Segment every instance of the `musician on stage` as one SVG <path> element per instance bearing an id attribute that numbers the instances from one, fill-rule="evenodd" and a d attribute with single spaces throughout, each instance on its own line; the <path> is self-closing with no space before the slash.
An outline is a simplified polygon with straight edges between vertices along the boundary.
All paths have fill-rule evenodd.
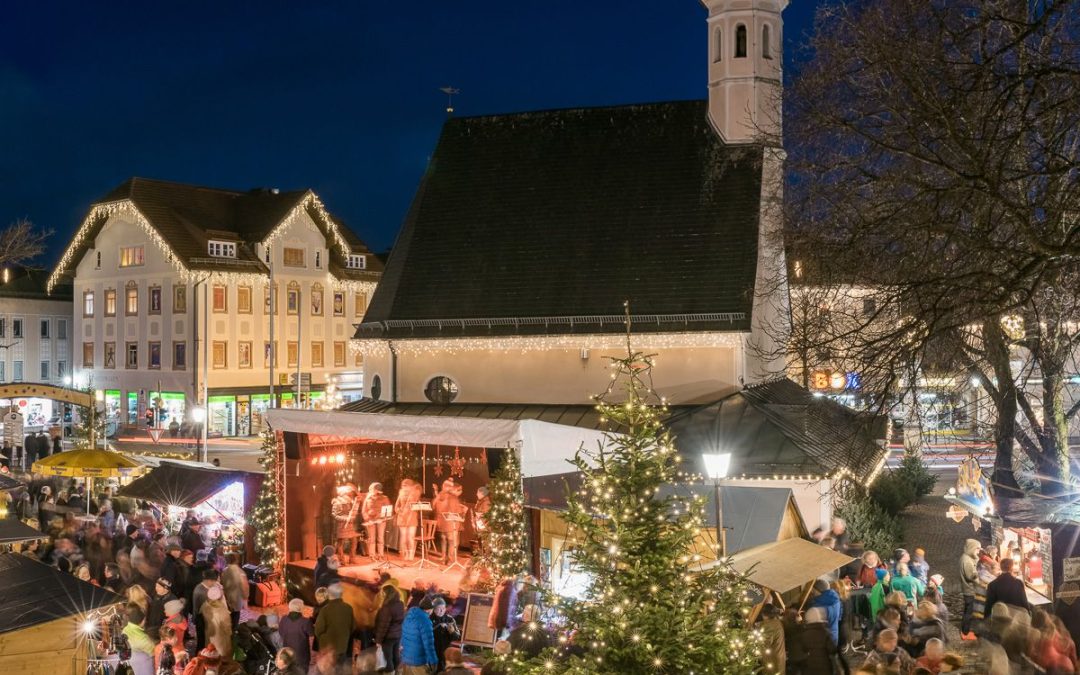
<path id="1" fill-rule="evenodd" d="M 437 494 L 432 504 L 436 514 L 437 528 L 441 535 L 441 550 L 443 562 L 449 565 L 457 562 L 460 533 L 463 527 L 464 521 L 463 515 L 466 509 L 460 502 L 460 497 L 463 492 L 462 486 L 456 484 L 452 477 L 442 483 L 441 491 L 436 486 Z"/>
<path id="2" fill-rule="evenodd" d="M 361 512 L 366 532 L 366 550 L 369 557 L 379 560 L 385 558 L 385 531 L 388 518 L 382 516 L 382 508 L 390 505 L 389 498 L 384 495 L 382 483 L 374 482 L 369 485 L 369 490 L 363 502 Z"/>
<path id="3" fill-rule="evenodd" d="M 336 494 L 331 503 L 331 512 L 335 522 L 335 546 L 337 554 L 342 562 L 349 564 L 357 564 L 360 557 L 357 550 L 357 539 L 359 535 L 354 526 L 361 502 L 357 498 L 356 486 L 350 482 L 336 487 Z M 345 552 L 345 543 L 348 543 L 348 556 Z"/>
<path id="4" fill-rule="evenodd" d="M 418 512 L 413 510 L 413 506 L 418 502 L 421 496 L 421 485 L 411 479 L 406 478 L 402 480 L 395 505 L 395 522 L 398 532 L 398 550 L 405 561 L 411 561 L 415 559 L 416 551 L 416 532 L 418 524 Z"/>
<path id="5" fill-rule="evenodd" d="M 477 502 L 473 509 L 474 521 L 474 527 L 476 532 L 477 540 L 475 544 L 478 550 L 484 545 L 484 536 L 487 531 L 487 514 L 491 508 L 491 500 L 489 494 L 489 488 L 486 486 L 480 486 L 477 491 Z"/>

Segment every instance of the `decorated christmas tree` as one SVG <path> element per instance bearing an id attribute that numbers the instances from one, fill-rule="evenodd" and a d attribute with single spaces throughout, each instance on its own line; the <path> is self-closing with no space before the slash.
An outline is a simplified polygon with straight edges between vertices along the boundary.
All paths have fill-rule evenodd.
<path id="1" fill-rule="evenodd" d="M 492 583 L 525 572 L 528 567 L 528 533 L 522 488 L 520 461 L 515 450 L 506 450 L 503 455 L 502 463 L 491 477 L 488 487 L 491 507 L 485 517 L 486 529 L 481 533 L 483 548 L 480 564 L 488 569 Z"/>
<path id="2" fill-rule="evenodd" d="M 272 429 L 263 431 L 262 454 L 259 461 L 265 472 L 261 488 L 248 520 L 255 533 L 254 547 L 261 563 L 279 569 L 283 561 L 282 549 L 279 537 L 283 530 L 283 515 L 279 482 L 281 475 L 278 465 L 279 461 L 276 437 Z"/>
<path id="3" fill-rule="evenodd" d="M 745 624 L 750 608 L 745 580 L 724 561 L 709 566 L 693 551 L 702 538 L 704 500 L 678 494 L 660 496 L 661 488 L 680 481 L 679 460 L 672 439 L 660 422 L 667 409 L 651 388 L 651 357 L 632 350 L 628 333 L 626 358 L 614 359 L 610 389 L 596 398 L 598 410 L 610 427 L 603 447 L 579 449 L 574 461 L 583 478 L 581 490 L 569 493 L 567 551 L 575 567 L 590 579 L 583 600 L 552 597 L 555 613 L 564 618 L 572 649 L 563 644 L 548 649 L 536 660 L 511 665 L 514 673 L 663 673 L 670 674 L 753 673 L 759 668 L 760 636 Z"/>

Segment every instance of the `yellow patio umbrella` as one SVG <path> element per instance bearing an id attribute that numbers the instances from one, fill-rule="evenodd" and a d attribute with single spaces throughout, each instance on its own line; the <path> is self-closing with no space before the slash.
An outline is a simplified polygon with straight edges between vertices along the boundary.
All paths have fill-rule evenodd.
<path id="1" fill-rule="evenodd" d="M 118 452 L 108 450 L 87 448 L 57 453 L 33 463 L 31 470 L 49 476 L 86 478 L 88 482 L 87 491 L 87 503 L 88 511 L 92 484 L 91 479 L 128 476 L 142 469 L 143 464 Z"/>

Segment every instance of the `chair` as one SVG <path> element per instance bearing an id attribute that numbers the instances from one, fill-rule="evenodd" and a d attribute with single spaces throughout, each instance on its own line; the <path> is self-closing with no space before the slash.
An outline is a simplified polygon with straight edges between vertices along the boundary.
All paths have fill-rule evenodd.
<path id="1" fill-rule="evenodd" d="M 437 524 L 434 519 L 424 521 L 421 536 L 417 539 L 422 551 L 427 547 L 426 550 L 433 552 L 437 552 L 436 539 L 436 530 Z"/>

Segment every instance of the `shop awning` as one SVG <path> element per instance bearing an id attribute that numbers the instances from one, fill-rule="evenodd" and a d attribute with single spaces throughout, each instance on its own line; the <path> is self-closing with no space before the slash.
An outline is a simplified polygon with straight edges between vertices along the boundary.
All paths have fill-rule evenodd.
<path id="1" fill-rule="evenodd" d="M 24 486 L 26 484 L 10 476 L 0 472 L 0 491 L 12 490 Z"/>
<path id="2" fill-rule="evenodd" d="M 851 562 L 854 558 L 803 539 L 794 538 L 759 546 L 734 554 L 731 558 L 734 569 L 748 576 L 750 581 L 764 588 L 781 593 L 800 587 Z"/>
<path id="3" fill-rule="evenodd" d="M 13 517 L 0 518 L 0 544 L 8 544 L 48 538 L 48 535 L 36 529 Z"/>
<path id="4" fill-rule="evenodd" d="M 156 468 L 119 490 L 118 495 L 124 497 L 147 500 L 162 505 L 168 505 L 190 508 L 197 506 L 233 483 L 240 481 L 246 481 L 259 475 L 248 472 L 208 467 L 195 466 L 190 463 L 161 460 Z"/>
<path id="5" fill-rule="evenodd" d="M 276 408 L 267 411 L 267 419 L 273 430 L 341 436 L 386 441 L 484 448 L 505 448 L 521 446 L 523 476 L 541 476 L 565 473 L 570 466 L 568 462 L 582 446 L 596 448 L 607 440 L 600 430 L 528 419 L 493 419 L 472 417 L 300 410 Z"/>
<path id="6" fill-rule="evenodd" d="M 58 570 L 21 554 L 10 553 L 0 555 L 0 588 L 5 589 L 0 595 L 0 634 L 7 633 L 71 616 L 80 616 L 92 610 L 125 602 L 123 597 L 79 579 L 72 574 Z"/>

